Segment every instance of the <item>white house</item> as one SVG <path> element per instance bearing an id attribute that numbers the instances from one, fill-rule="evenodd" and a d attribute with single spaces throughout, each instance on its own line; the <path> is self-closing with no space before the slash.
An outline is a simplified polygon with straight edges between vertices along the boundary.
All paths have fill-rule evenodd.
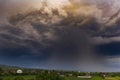
<path id="1" fill-rule="evenodd" d="M 17 72 L 17 74 L 22 74 L 24 72 L 20 69 L 18 69 Z"/>

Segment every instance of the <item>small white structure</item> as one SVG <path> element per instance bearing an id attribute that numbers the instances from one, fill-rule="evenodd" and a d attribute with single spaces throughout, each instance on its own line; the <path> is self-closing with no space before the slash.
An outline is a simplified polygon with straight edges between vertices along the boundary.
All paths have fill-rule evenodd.
<path id="1" fill-rule="evenodd" d="M 22 74 L 24 72 L 22 70 L 18 69 L 17 72 L 17 74 Z"/>
<path id="2" fill-rule="evenodd" d="M 60 75 L 61 77 L 65 77 L 65 75 Z"/>
<path id="3" fill-rule="evenodd" d="M 77 78 L 92 78 L 92 76 L 77 76 Z"/>

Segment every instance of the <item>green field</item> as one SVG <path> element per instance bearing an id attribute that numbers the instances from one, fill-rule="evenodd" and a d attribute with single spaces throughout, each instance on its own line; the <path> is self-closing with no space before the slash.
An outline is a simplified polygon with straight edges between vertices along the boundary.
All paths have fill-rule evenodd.
<path id="1" fill-rule="evenodd" d="M 36 77 L 33 75 L 27 75 L 25 76 L 6 76 L 2 77 L 3 79 L 4 80 L 13 80 L 17 77 L 21 77 L 25 79 L 23 80 L 36 80 Z M 91 80 L 89 79 L 84 79 L 72 77 L 65 77 L 65 80 Z"/>
<path id="2" fill-rule="evenodd" d="M 27 75 L 25 76 L 5 76 L 1 77 L 4 79 L 2 80 L 13 80 L 18 77 L 21 77 L 25 79 L 23 80 L 35 80 L 35 76 L 33 75 Z"/>
<path id="3" fill-rule="evenodd" d="M 21 77 L 25 79 L 23 80 L 36 80 L 36 77 L 33 75 L 27 75 L 25 76 L 5 76 L 1 77 L 4 79 L 2 80 L 13 80 L 17 77 Z M 84 79 L 72 77 L 65 77 L 65 80 L 93 80 L 91 79 Z M 105 80 L 120 80 L 120 77 L 106 77 Z"/>
<path id="4" fill-rule="evenodd" d="M 120 77 L 107 77 L 104 79 L 109 80 L 120 80 Z"/>
<path id="5" fill-rule="evenodd" d="M 91 79 L 86 79 L 76 78 L 68 77 L 64 80 L 89 80 Z"/>

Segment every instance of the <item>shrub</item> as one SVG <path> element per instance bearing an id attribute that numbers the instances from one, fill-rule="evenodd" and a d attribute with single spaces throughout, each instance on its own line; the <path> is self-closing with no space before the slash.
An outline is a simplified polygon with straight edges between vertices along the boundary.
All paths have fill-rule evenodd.
<path id="1" fill-rule="evenodd" d="M 98 76 L 94 76 L 94 78 L 93 76 L 91 80 L 106 80 L 102 77 Z"/>
<path id="2" fill-rule="evenodd" d="M 64 78 L 60 76 L 55 73 L 51 73 L 43 72 L 45 73 L 41 73 L 36 76 L 36 80 L 66 80 Z"/>
<path id="3" fill-rule="evenodd" d="M 34 79 L 27 79 L 30 80 L 36 80 Z"/>
<path id="4" fill-rule="evenodd" d="M 12 80 L 10 78 L 6 78 L 3 80 Z"/>
<path id="5" fill-rule="evenodd" d="M 14 80 L 24 80 L 24 78 L 22 77 L 18 77 L 14 78 Z"/>
<path id="6" fill-rule="evenodd" d="M 4 79 L 0 77 L 0 80 L 2 80 Z"/>

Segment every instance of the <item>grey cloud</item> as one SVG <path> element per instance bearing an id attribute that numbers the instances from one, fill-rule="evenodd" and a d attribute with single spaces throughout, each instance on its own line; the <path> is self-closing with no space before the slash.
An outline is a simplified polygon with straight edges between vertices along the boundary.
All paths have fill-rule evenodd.
<path id="1" fill-rule="evenodd" d="M 94 18 L 89 17 L 91 18 L 84 17 L 79 20 L 79 17 L 77 21 L 74 17 L 72 17 L 64 18 L 64 19 L 59 22 L 61 23 L 49 24 L 45 24 L 40 21 L 44 19 L 49 19 L 46 17 L 50 15 L 42 14 L 41 15 L 39 11 L 35 12 L 28 13 L 26 17 L 21 17 L 18 15 L 14 16 L 15 18 L 10 18 L 10 22 L 12 26 L 8 28 L 8 26 L 7 26 L 8 30 L 4 28 L 3 29 L 3 30 L 7 30 L 8 33 L 6 38 L 4 34 L 2 38 L 7 39 L 8 39 L 7 43 L 8 42 L 12 44 L 12 45 L 16 43 L 11 43 L 11 40 L 12 40 L 18 44 L 16 46 L 21 46 L 16 49 L 14 47 L 13 50 L 14 53 L 14 49 L 16 53 L 13 54 L 14 58 L 15 57 L 17 53 L 15 50 L 20 51 L 22 46 L 19 45 L 23 44 L 25 50 L 27 50 L 28 48 L 28 51 L 24 51 L 24 53 L 20 55 L 24 55 L 27 53 L 33 54 L 34 55 L 39 54 L 39 58 L 43 57 L 44 56 L 49 56 L 47 59 L 49 60 L 45 62 L 48 64 L 50 63 L 55 66 L 52 67 L 54 68 L 60 68 L 60 67 L 56 66 L 61 64 L 61 69 L 63 69 L 62 66 L 67 68 L 64 69 L 71 69 L 73 68 L 68 68 L 68 66 L 72 66 L 73 67 L 77 69 L 83 68 L 87 65 L 89 68 L 91 64 L 94 66 L 96 66 L 97 65 L 93 65 L 95 63 L 100 62 L 100 64 L 104 66 L 104 61 L 103 63 L 102 57 L 98 59 L 99 54 L 95 54 L 93 50 L 93 46 L 91 43 L 91 41 L 90 36 L 94 34 L 97 29 L 98 25 Z M 51 38 L 47 38 L 46 35 L 43 35 L 47 32 L 53 36 Z M 83 23 L 85 18 L 89 20 L 87 22 L 83 24 L 77 25 L 75 24 Z M 40 19 L 37 20 L 39 21 L 35 21 L 36 17 L 37 19 L 36 15 L 39 17 L 43 17 Z M 6 52 L 6 56 L 9 52 L 12 54 L 8 48 L 8 52 Z M 28 19 L 31 15 L 33 20 Z M 72 64 L 76 65 L 74 66 L 70 65 Z M 22 16 L 26 15 L 27 14 L 23 14 Z M 15 38 L 16 35 L 17 39 L 13 39 Z M 21 18 L 19 21 L 19 16 Z M 58 14 L 56 15 L 58 16 L 60 15 Z M 17 30 L 18 28 L 18 32 L 16 32 Z M 90 64 L 88 65 L 88 61 Z M 32 49 L 32 52 L 28 52 L 31 51 Z M 55 16 L 56 14 L 56 13 L 54 14 Z M 5 32 L 4 32 L 5 34 L 7 33 Z M 43 55 L 40 54 L 43 53 Z M 16 18 L 17 16 L 18 18 Z M 20 30 L 20 34 L 19 32 Z M 37 37 L 36 35 L 37 33 Z M 14 34 L 15 36 L 13 36 Z M 96 56 L 97 58 L 95 58 Z M 31 14 L 32 13 L 34 14 Z M 49 23 L 49 20 L 48 21 Z M 13 24 L 14 23 L 16 24 Z M 87 27 L 84 27 L 85 26 Z M 89 33 L 91 34 L 88 34 Z M 54 39 L 51 39 L 52 38 Z M 92 69 L 92 66 L 91 67 Z"/>
<path id="2" fill-rule="evenodd" d="M 100 24 L 94 16 L 88 16 L 84 15 L 84 16 L 79 15 L 73 16 L 68 10 L 67 14 L 69 15 L 65 16 L 61 15 L 59 11 L 55 9 L 52 9 L 52 14 L 49 14 L 43 10 L 45 9 L 43 8 L 39 10 L 36 10 L 24 13 L 18 13 L 7 18 L 9 24 L 7 25 L 1 25 L 0 28 L 0 55 L 10 57 L 6 59 L 17 57 L 16 58 L 16 61 L 22 59 L 26 59 L 23 57 L 27 57 L 26 60 L 28 61 L 32 59 L 33 59 L 33 62 L 37 61 L 36 64 L 40 64 L 43 60 L 45 66 L 48 68 L 61 69 L 75 69 L 73 70 L 79 69 L 84 71 L 87 70 L 103 70 L 107 69 L 107 62 L 104 61 L 106 56 L 100 53 L 103 49 L 97 52 L 94 52 L 98 49 L 95 49 L 96 45 L 97 44 L 93 44 L 94 42 L 95 41 L 91 38 L 98 37 L 106 37 L 106 38 L 114 36 L 119 36 L 119 21 L 116 23 L 118 23 L 114 28 L 113 26 L 109 27 L 103 24 Z M 97 45 L 98 48 L 101 49 L 101 45 Z M 106 46 L 105 49 L 107 49 Z M 30 56 L 35 56 L 33 57 Z"/>

